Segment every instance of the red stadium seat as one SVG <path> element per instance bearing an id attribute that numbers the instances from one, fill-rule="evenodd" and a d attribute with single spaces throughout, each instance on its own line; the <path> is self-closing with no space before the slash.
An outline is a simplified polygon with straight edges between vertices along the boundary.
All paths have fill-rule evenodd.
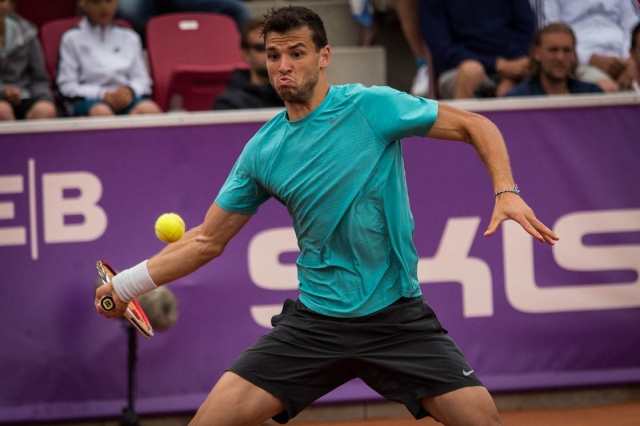
<path id="1" fill-rule="evenodd" d="M 32 0 L 24 1 L 15 1 L 15 9 L 18 14 L 38 27 L 41 28 L 46 22 L 62 18 L 77 16 L 78 0 Z"/>
<path id="2" fill-rule="evenodd" d="M 225 15 L 210 13 L 173 13 L 150 18 L 146 27 L 146 40 L 151 74 L 154 84 L 154 99 L 165 112 L 169 109 L 171 96 L 177 94 L 182 96 L 182 108 L 188 111 L 198 111 L 211 110 L 213 101 L 218 94 L 224 90 L 234 68 L 247 66 L 242 61 L 240 45 L 240 35 L 234 20 Z"/>

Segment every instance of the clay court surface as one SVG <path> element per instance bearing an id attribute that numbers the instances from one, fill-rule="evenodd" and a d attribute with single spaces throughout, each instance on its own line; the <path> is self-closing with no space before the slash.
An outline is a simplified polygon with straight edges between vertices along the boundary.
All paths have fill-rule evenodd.
<path id="1" fill-rule="evenodd" d="M 502 420 L 505 426 L 640 426 L 640 401 L 622 403 L 597 406 L 574 408 L 517 410 L 501 411 Z M 378 418 L 378 419 L 341 422 L 306 422 L 297 424 L 308 426 L 419 426 L 437 425 L 441 424 L 431 419 L 416 421 L 411 418 L 393 419 Z"/>
<path id="2" fill-rule="evenodd" d="M 640 398 L 625 402 L 570 408 L 548 408 L 513 410 L 500 410 L 504 426 L 640 426 Z M 299 416 L 288 424 L 294 426 L 435 426 L 441 424 L 429 418 L 416 421 L 407 414 L 399 414 L 395 409 L 390 417 L 385 417 L 379 413 L 375 417 L 365 420 L 335 421 L 315 421 L 314 417 L 322 418 L 324 414 L 313 412 Z M 191 419 L 191 415 L 162 417 L 140 418 L 140 426 L 187 426 Z M 39 425 L 60 426 L 120 426 L 120 420 L 116 419 L 105 420 L 70 422 L 38 423 Z M 268 421 L 261 426 L 273 426 L 278 424 L 272 421 Z M 20 426 L 26 426 L 23 422 Z"/>

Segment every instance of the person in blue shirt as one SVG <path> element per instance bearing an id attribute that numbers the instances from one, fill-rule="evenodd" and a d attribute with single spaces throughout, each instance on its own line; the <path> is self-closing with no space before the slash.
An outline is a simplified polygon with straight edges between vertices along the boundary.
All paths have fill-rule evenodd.
<path id="1" fill-rule="evenodd" d="M 576 41 L 574 31 L 565 23 L 552 23 L 538 31 L 531 49 L 530 58 L 530 68 L 529 73 L 530 77 L 508 92 L 505 96 L 559 95 L 563 95 L 583 93 L 604 93 L 598 85 L 573 78 L 577 66 Z"/>
<path id="2" fill-rule="evenodd" d="M 291 217 L 301 253 L 297 261 L 300 298 L 286 300 L 281 314 L 272 317 L 273 329 L 240 355 L 222 376 L 195 415 L 191 425 L 258 425 L 270 418 L 283 424 L 323 395 L 357 377 L 386 398 L 403 403 L 417 419 L 430 415 L 446 425 L 501 425 L 501 420 L 492 398 L 422 296 L 417 276 L 418 257 L 412 238 L 414 223 L 410 209 L 400 139 L 417 135 L 450 140 L 462 140 L 474 147 L 488 170 L 494 189 L 495 207 L 485 236 L 492 236 L 502 222 L 512 218 L 538 240 L 552 245 L 559 237 L 538 220 L 520 195 L 513 178 L 505 145 L 497 126 L 482 116 L 389 88 L 357 85 L 331 86 L 326 77 L 332 54 L 322 20 L 314 11 L 298 6 L 270 9 L 263 31 L 267 53 L 267 67 L 271 83 L 285 104 L 285 110 L 266 123 L 248 142 L 202 222 L 157 255 L 116 275 L 113 281 L 96 289 L 96 311 L 107 317 L 122 316 L 130 299 L 188 274 L 221 255 L 225 247 L 270 197 L 284 203 Z M 100 298 L 110 295 L 118 309 L 106 313 L 100 306 Z"/>

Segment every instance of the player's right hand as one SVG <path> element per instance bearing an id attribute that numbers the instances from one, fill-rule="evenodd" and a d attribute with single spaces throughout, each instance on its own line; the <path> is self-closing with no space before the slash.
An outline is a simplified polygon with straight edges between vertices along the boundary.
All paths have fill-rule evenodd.
<path id="1" fill-rule="evenodd" d="M 128 306 L 128 304 L 120 300 L 114 290 L 113 285 L 110 281 L 109 283 L 99 286 L 96 290 L 94 303 L 98 313 L 108 318 L 123 316 Z M 111 296 L 115 305 L 115 310 L 107 312 L 102 306 L 101 301 L 104 296 Z"/>

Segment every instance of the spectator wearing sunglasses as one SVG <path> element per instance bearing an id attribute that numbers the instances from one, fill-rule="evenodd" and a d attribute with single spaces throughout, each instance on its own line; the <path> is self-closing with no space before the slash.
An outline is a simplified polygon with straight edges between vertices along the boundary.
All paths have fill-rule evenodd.
<path id="1" fill-rule="evenodd" d="M 249 20 L 241 32 L 241 48 L 244 61 L 248 64 L 248 68 L 234 70 L 230 80 L 224 92 L 217 96 L 213 104 L 213 110 L 244 109 L 279 107 L 284 107 L 284 103 L 270 84 L 266 66 L 266 53 L 264 41 L 262 34 L 262 28 L 264 21 L 264 17 L 256 17 Z"/>

